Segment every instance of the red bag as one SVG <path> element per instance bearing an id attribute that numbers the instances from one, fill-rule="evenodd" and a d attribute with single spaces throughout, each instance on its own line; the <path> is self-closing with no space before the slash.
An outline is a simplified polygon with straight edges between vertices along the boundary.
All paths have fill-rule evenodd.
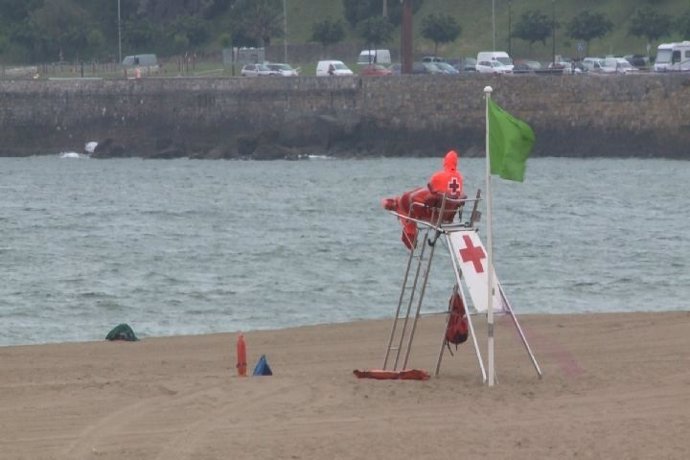
<path id="1" fill-rule="evenodd" d="M 459 344 L 463 343 L 468 339 L 469 325 L 466 310 L 462 298 L 455 288 L 449 300 L 449 307 L 450 315 L 446 331 L 445 338 L 446 344 L 450 351 L 450 345 L 451 343 L 456 345 L 456 349 Z"/>

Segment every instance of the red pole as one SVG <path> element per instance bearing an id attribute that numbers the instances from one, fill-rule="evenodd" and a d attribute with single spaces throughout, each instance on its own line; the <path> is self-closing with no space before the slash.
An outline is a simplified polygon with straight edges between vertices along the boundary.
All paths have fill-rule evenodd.
<path id="1" fill-rule="evenodd" d="M 246 346 L 243 334 L 240 334 L 237 339 L 237 345 L 236 343 L 237 353 L 237 362 L 236 366 L 238 375 L 242 377 L 246 376 L 247 369 Z"/>

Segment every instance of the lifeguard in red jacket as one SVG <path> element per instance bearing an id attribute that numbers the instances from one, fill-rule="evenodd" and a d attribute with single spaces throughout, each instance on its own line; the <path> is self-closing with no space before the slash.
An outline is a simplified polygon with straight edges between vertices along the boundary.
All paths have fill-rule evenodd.
<path id="1" fill-rule="evenodd" d="M 445 156 L 443 162 L 443 169 L 433 174 L 428 183 L 429 190 L 434 193 L 446 194 L 449 198 L 458 199 L 462 196 L 463 186 L 463 175 L 457 170 L 458 156 L 457 152 L 451 149 Z"/>
<path id="2" fill-rule="evenodd" d="M 444 194 L 450 199 L 460 199 L 464 197 L 463 190 L 463 175 L 457 170 L 458 154 L 452 149 L 445 156 L 443 162 L 443 169 L 433 174 L 429 180 L 426 187 L 421 187 L 404 193 L 399 197 L 384 199 L 382 203 L 385 209 L 394 211 L 404 216 L 408 216 L 416 219 L 430 221 L 433 215 L 433 207 L 439 207 Z M 401 240 L 410 250 L 416 246 L 417 229 L 416 222 L 402 218 L 401 223 L 403 227 Z M 447 206 L 442 222 L 451 222 L 458 204 Z"/>

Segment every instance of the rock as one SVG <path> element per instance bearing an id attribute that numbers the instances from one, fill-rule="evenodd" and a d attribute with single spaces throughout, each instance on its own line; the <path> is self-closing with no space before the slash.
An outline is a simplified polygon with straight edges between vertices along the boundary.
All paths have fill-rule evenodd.
<path id="1" fill-rule="evenodd" d="M 120 158 L 124 157 L 133 156 L 126 154 L 125 148 L 122 144 L 116 143 L 112 138 L 108 138 L 99 142 L 95 148 L 91 156 L 93 158 Z"/>

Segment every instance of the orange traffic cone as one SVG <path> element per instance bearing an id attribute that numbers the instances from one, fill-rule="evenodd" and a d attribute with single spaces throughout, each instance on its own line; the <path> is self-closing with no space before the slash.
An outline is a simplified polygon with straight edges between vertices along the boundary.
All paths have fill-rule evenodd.
<path id="1" fill-rule="evenodd" d="M 238 375 L 242 377 L 246 376 L 247 369 L 246 346 L 243 334 L 240 334 L 237 339 L 236 349 L 237 351 L 237 362 L 236 366 Z"/>

